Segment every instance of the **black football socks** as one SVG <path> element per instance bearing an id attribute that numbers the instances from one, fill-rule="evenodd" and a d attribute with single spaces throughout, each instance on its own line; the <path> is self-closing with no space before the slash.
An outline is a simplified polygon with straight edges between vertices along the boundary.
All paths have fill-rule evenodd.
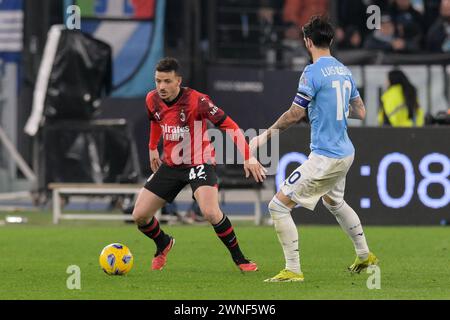
<path id="1" fill-rule="evenodd" d="M 142 226 L 138 226 L 138 229 L 144 234 L 148 237 L 154 240 L 156 245 L 158 249 L 158 251 L 162 251 L 169 244 L 170 240 L 170 236 L 164 233 L 164 232 L 160 227 L 158 220 L 154 217 L 153 217 L 150 222 L 146 225 Z"/>
<path id="2" fill-rule="evenodd" d="M 234 231 L 230 221 L 225 214 L 219 223 L 213 225 L 215 231 L 217 235 L 228 249 L 230 252 L 235 263 L 238 264 L 244 263 L 248 263 L 248 261 L 243 255 L 239 247 L 237 238 Z"/>

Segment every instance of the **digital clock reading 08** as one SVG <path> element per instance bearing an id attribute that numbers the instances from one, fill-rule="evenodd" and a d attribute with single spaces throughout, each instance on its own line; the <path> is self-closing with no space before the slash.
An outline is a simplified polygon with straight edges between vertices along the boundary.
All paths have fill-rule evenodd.
<path id="1" fill-rule="evenodd" d="M 418 198 L 423 205 L 429 208 L 438 209 L 448 206 L 450 199 L 450 183 L 449 179 L 450 171 L 450 160 L 446 155 L 439 153 L 430 153 L 421 158 L 418 165 L 419 177 L 416 176 L 413 163 L 410 158 L 406 154 L 398 152 L 393 152 L 383 156 L 377 166 L 377 189 L 379 198 L 384 206 L 392 208 L 401 208 L 406 206 L 410 203 L 417 186 L 417 192 Z M 302 164 L 307 158 L 306 154 L 295 152 L 290 152 L 282 156 L 279 162 L 276 177 L 276 185 L 277 191 L 285 179 L 287 166 L 292 163 Z M 402 166 L 404 177 L 404 188 L 400 195 L 393 195 L 389 193 L 389 182 L 388 169 L 395 164 Z M 441 186 L 443 191 L 439 197 L 431 197 L 429 193 L 429 185 L 436 184 Z M 371 176 L 372 166 L 365 164 L 360 166 L 360 176 Z M 360 207 L 366 209 L 371 207 L 371 198 L 363 197 L 360 202 Z M 429 167 L 433 164 L 439 164 L 439 170 L 432 171 Z"/>

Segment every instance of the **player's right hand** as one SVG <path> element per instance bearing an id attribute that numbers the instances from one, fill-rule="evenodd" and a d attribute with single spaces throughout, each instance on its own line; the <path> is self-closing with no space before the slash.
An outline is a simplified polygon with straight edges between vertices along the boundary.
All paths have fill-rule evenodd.
<path id="1" fill-rule="evenodd" d="M 246 178 L 248 178 L 251 174 L 257 183 L 258 182 L 263 182 L 266 177 L 267 169 L 266 169 L 257 161 L 255 157 L 251 156 L 249 159 L 244 162 L 244 169 Z"/>
<path id="2" fill-rule="evenodd" d="M 261 134 L 251 139 L 249 143 L 250 153 L 253 155 L 255 155 L 258 148 L 267 142 L 267 131 L 266 131 Z"/>
<path id="3" fill-rule="evenodd" d="M 258 148 L 258 136 L 257 136 L 253 138 L 252 138 L 249 143 L 250 153 L 250 154 L 255 155 Z"/>
<path id="4" fill-rule="evenodd" d="M 151 170 L 155 173 L 159 168 L 162 163 L 162 162 L 160 158 L 159 153 L 157 149 L 153 150 L 150 150 L 149 154 Z"/>

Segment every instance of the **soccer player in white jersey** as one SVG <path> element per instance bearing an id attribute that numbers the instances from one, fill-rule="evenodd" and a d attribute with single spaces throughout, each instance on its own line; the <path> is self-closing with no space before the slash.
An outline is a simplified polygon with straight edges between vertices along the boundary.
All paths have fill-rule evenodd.
<path id="1" fill-rule="evenodd" d="M 298 91 L 290 108 L 264 133 L 252 139 L 250 145 L 252 153 L 274 135 L 298 122 L 308 114 L 311 126 L 311 152 L 308 159 L 285 180 L 279 192 L 274 196 L 269 205 L 269 209 L 286 261 L 285 269 L 273 277 L 266 280 L 268 282 L 281 282 L 304 281 L 300 265 L 297 228 L 291 216 L 291 210 L 298 204 L 313 211 L 321 197 L 325 207 L 331 212 L 352 241 L 356 252 L 356 259 L 348 270 L 358 273 L 372 265 L 377 264 L 378 260 L 368 247 L 359 217 L 355 212 L 344 200 L 345 178 L 354 158 L 354 148 L 347 134 L 347 118 L 365 119 L 365 107 L 349 70 L 331 55 L 330 48 L 334 33 L 333 26 L 324 18 L 315 16 L 303 28 L 304 42 L 313 62 L 305 68 L 299 82 Z"/>

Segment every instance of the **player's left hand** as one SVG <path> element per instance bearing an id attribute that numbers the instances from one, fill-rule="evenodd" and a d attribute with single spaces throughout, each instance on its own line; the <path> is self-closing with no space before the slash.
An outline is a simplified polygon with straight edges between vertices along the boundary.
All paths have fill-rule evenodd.
<path id="1" fill-rule="evenodd" d="M 267 169 L 266 169 L 257 161 L 255 157 L 251 156 L 249 159 L 244 162 L 244 169 L 246 178 L 248 178 L 251 174 L 257 183 L 258 182 L 263 182 L 266 177 Z"/>

